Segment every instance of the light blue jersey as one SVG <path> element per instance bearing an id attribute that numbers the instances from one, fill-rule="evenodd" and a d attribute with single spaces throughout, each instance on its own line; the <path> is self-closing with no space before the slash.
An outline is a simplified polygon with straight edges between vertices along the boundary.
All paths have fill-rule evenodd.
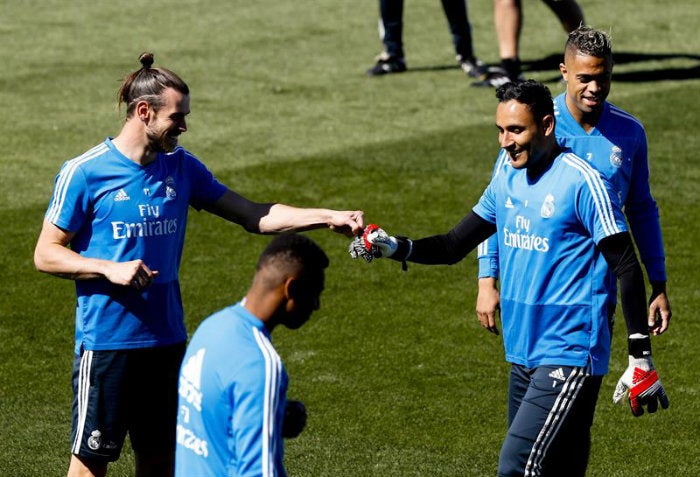
<path id="1" fill-rule="evenodd" d="M 546 172 L 534 182 L 528 180 L 526 169 L 517 170 L 511 166 L 506 153 L 502 151 L 492 180 L 473 211 L 484 219 L 496 224 L 499 255 L 499 266 L 502 273 L 500 297 L 503 334 L 507 361 L 531 368 L 546 365 L 556 365 L 584 367 L 590 364 L 592 375 L 606 374 L 610 352 L 610 335 L 607 319 L 607 288 L 597 269 L 603 258 L 596 245 L 601 239 L 627 231 L 621 207 L 609 184 L 585 161 L 571 153 L 560 154 Z"/>
<path id="2" fill-rule="evenodd" d="M 270 337 L 262 322 L 239 303 L 220 311 L 203 321 L 191 339 L 180 373 L 176 458 L 176 477 L 243 477 L 247 476 L 284 477 L 282 432 L 288 377 L 282 361 L 271 344 Z"/>
<path id="3" fill-rule="evenodd" d="M 631 231 L 650 281 L 666 281 L 665 256 L 657 205 L 650 192 L 647 138 L 642 124 L 630 114 L 607 102 L 596 126 L 587 133 L 571 114 L 566 105 L 566 96 L 563 92 L 554 99 L 554 106 L 556 121 L 555 134 L 560 145 L 587 161 L 612 183 L 624 210 Z M 479 248 L 479 277 L 498 277 L 496 241 L 492 238 Z M 616 280 L 606 263 L 602 263 L 600 273 L 607 275 L 610 303 L 616 303 Z"/>
<path id="4" fill-rule="evenodd" d="M 117 150 L 111 140 L 107 140 L 82 155 L 65 163 L 56 177 L 53 195 L 45 218 L 59 228 L 75 233 L 70 245 L 71 249 L 83 256 L 120 262 L 142 259 L 149 268 L 159 272 L 151 287 L 140 292 L 128 287 L 116 286 L 105 280 L 77 280 L 76 335 L 75 351 L 125 349 L 160 346 L 186 341 L 187 336 L 184 325 L 178 275 L 183 247 L 189 205 L 200 208 L 219 199 L 226 190 L 198 159 L 181 147 L 168 154 L 159 154 L 153 163 L 142 166 L 130 160 Z"/>

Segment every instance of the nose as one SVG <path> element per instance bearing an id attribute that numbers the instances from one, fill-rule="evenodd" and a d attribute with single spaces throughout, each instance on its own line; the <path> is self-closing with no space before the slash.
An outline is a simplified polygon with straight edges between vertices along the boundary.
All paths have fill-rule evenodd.
<path id="1" fill-rule="evenodd" d="M 499 134 L 499 140 L 501 148 L 505 148 L 504 149 L 513 144 L 513 141 L 511 135 L 506 131 L 505 131 Z"/>

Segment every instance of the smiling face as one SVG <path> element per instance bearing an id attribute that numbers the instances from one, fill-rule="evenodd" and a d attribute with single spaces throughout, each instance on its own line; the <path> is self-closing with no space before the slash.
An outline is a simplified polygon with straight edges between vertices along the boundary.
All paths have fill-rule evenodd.
<path id="1" fill-rule="evenodd" d="M 594 125 L 599 117 L 610 90 L 613 65 L 612 58 L 592 56 L 573 50 L 567 50 L 565 56 L 565 62 L 559 66 L 562 75 L 567 84 L 566 93 L 566 102 L 569 110 L 579 123 Z"/>
<path id="2" fill-rule="evenodd" d="M 162 105 L 157 111 L 151 108 L 151 118 L 146 127 L 146 134 L 149 144 L 149 148 L 155 152 L 171 152 L 177 147 L 179 135 L 188 130 L 185 119 L 190 111 L 190 101 L 189 96 L 182 93 L 171 88 L 166 88 L 161 95 Z"/>
<path id="3" fill-rule="evenodd" d="M 543 157 L 548 157 L 553 147 L 552 138 L 554 127 L 554 119 L 550 114 L 546 115 L 538 122 L 528 106 L 515 100 L 498 103 L 496 114 L 496 126 L 499 132 L 498 137 L 500 146 L 508 153 L 511 165 L 516 169 L 529 168 L 539 163 Z"/>

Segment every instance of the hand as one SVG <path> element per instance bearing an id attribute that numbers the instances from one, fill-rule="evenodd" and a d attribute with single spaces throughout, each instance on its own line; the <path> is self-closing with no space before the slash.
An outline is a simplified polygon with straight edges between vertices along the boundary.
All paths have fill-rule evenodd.
<path id="1" fill-rule="evenodd" d="M 329 225 L 330 229 L 336 232 L 345 234 L 346 236 L 351 237 L 362 233 L 363 227 L 364 213 L 361 211 L 333 211 Z"/>
<path id="2" fill-rule="evenodd" d="M 669 408 L 669 400 L 651 360 L 649 336 L 644 336 L 636 339 L 633 334 L 629 340 L 630 355 L 628 367 L 619 380 L 613 395 L 613 402 L 618 404 L 629 390 L 629 401 L 631 409 L 633 415 L 638 417 L 644 413 L 644 405 L 649 413 L 656 412 L 659 402 L 664 409 Z"/>
<path id="3" fill-rule="evenodd" d="M 500 296 L 499 291 L 496 286 L 496 279 L 491 277 L 485 277 L 478 280 L 478 291 L 476 309 L 478 319 L 482 327 L 486 328 L 488 331 L 498 335 L 499 333 L 496 323 L 496 315 L 500 308 Z"/>
<path id="4" fill-rule="evenodd" d="M 354 238 L 349 247 L 349 253 L 352 259 L 363 258 L 366 262 L 370 262 L 375 258 L 371 251 L 366 248 L 363 236 L 360 234 Z"/>
<path id="5" fill-rule="evenodd" d="M 370 224 L 364 229 L 363 233 L 357 236 L 350 245 L 349 252 L 353 259 L 364 258 L 367 262 L 371 262 L 374 258 L 391 257 L 396 251 L 398 247 L 398 240 L 394 237 L 390 236 L 382 229 L 375 224 Z"/>
<path id="6" fill-rule="evenodd" d="M 395 253 L 398 247 L 398 242 L 396 238 L 388 235 L 385 231 L 375 224 L 369 224 L 364 230 L 362 237 L 366 249 L 370 251 L 375 258 L 390 257 Z"/>
<path id="7" fill-rule="evenodd" d="M 109 262 L 109 265 L 104 272 L 104 276 L 111 282 L 117 285 L 130 286 L 140 291 L 150 286 L 159 272 L 152 270 L 141 260 L 133 260 L 126 262 Z"/>
<path id="8" fill-rule="evenodd" d="M 286 403 L 282 434 L 284 438 L 294 438 L 300 435 L 305 427 L 307 419 L 307 413 L 305 407 L 301 401 L 288 400 Z"/>
<path id="9" fill-rule="evenodd" d="M 652 296 L 649 307 L 649 317 L 648 315 L 649 332 L 654 335 L 659 335 L 665 332 L 668 328 L 672 314 L 670 304 L 665 291 Z"/>

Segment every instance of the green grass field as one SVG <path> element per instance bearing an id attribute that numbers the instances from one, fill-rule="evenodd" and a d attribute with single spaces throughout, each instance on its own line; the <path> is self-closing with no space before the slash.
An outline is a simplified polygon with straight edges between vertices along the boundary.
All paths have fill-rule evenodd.
<path id="1" fill-rule="evenodd" d="M 394 233 L 417 237 L 446 231 L 470 209 L 487 183 L 497 151 L 493 91 L 474 88 L 456 66 L 444 16 L 437 0 L 406 1 L 405 44 L 410 73 L 372 80 L 363 75 L 380 49 L 376 31 L 377 1 L 300 0 L 295 2 L 223 0 L 96 2 L 6 0 L 0 18 L 0 103 L 6 113 L 0 131 L 0 226 L 5 243 L 0 266 L 0 475 L 11 477 L 64 475 L 69 454 L 74 284 L 37 273 L 31 256 L 56 173 L 63 162 L 118 131 L 124 114 L 116 109 L 116 92 L 122 77 L 136 68 L 140 51 L 155 51 L 156 65 L 169 67 L 183 76 L 193 90 L 190 130 L 181 140 L 233 189 L 255 200 L 337 208 L 363 208 L 367 218 Z M 303 436 L 287 443 L 287 469 L 293 476 L 493 476 L 506 426 L 507 368 L 500 339 L 479 328 L 475 314 L 476 255 L 452 267 L 411 266 L 406 274 L 392 260 L 366 264 L 348 259 L 346 238 L 323 230 L 308 233 L 325 248 L 331 259 L 321 310 L 300 331 L 277 330 L 273 338 L 292 378 L 288 397 L 305 401 L 310 419 Z M 696 34 L 700 8 L 695 0 L 680 0 L 671 3 L 582 0 L 588 24 L 612 32 L 617 61 L 610 101 L 636 114 L 645 124 L 649 138 L 653 191 L 661 209 L 674 318 L 670 332 L 654 340 L 654 359 L 671 400 L 670 410 L 634 419 L 626 406 L 613 406 L 610 397 L 627 360 L 622 325 L 617 328 L 609 377 L 604 380 L 595 421 L 590 477 L 700 476 L 698 385 L 700 325 L 696 315 L 699 308 L 698 197 L 700 135 L 694 130 L 700 116 L 700 37 Z M 258 253 L 269 240 L 207 215 L 192 212 L 181 277 L 189 331 L 215 310 L 238 300 L 246 291 Z M 524 0 L 526 14 L 521 53 L 533 76 L 560 93 L 556 68 L 565 37 L 554 17 L 540 1 Z M 488 63 L 497 61 L 490 0 L 469 3 L 477 54 Z M 134 458 L 127 450 L 110 475 L 130 476 Z"/>

